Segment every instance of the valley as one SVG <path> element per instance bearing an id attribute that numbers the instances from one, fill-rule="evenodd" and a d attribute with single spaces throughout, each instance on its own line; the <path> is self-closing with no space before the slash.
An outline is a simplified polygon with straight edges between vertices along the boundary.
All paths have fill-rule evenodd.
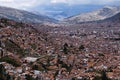
<path id="1" fill-rule="evenodd" d="M 90 22 L 70 23 L 53 23 L 49 24 L 45 23 L 40 24 L 30 23 L 19 21 L 15 21 L 14 19 L 10 19 L 5 17 L 0 19 L 0 80 L 119 80 L 120 78 L 120 24 L 120 14 L 118 11 L 118 13 L 103 20 L 94 21 Z"/>

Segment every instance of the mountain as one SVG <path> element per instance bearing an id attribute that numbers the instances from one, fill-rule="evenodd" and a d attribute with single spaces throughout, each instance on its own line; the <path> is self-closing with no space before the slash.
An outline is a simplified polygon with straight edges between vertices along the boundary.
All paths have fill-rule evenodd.
<path id="1" fill-rule="evenodd" d="M 111 17 L 104 20 L 103 21 L 103 22 L 106 21 L 119 22 L 120 22 L 120 13 L 117 13 L 117 14 Z"/>
<path id="2" fill-rule="evenodd" d="M 39 14 L 40 15 L 33 14 L 33 13 L 22 10 L 15 9 L 6 7 L 0 7 L 0 17 L 3 18 L 11 19 L 12 20 L 25 22 L 30 23 L 39 23 L 52 22 L 56 22 L 57 20 L 50 18 L 46 16 L 41 15 Z"/>
<path id="3" fill-rule="evenodd" d="M 74 23 L 87 22 L 94 21 L 103 20 L 113 16 L 118 13 L 120 12 L 120 7 L 112 6 L 106 6 L 101 9 L 94 11 L 86 13 L 84 13 L 70 17 L 63 20 L 62 22 Z"/>
<path id="4" fill-rule="evenodd" d="M 102 23 L 102 26 L 115 27 L 120 27 L 120 13 L 117 13 L 117 14 L 109 18 L 99 21 L 97 22 L 100 22 L 100 26 Z"/>
<path id="5" fill-rule="evenodd" d="M 41 14 L 46 15 L 52 18 L 54 18 L 58 20 L 63 20 L 63 19 L 71 16 L 76 15 L 80 13 L 86 12 L 90 12 L 90 11 L 98 9 L 104 6 L 102 5 L 78 5 L 80 4 L 72 5 L 64 4 L 60 3 L 62 4 L 59 3 L 58 4 L 46 5 L 41 5 L 31 9 L 28 11 L 34 12 L 36 14 Z"/>

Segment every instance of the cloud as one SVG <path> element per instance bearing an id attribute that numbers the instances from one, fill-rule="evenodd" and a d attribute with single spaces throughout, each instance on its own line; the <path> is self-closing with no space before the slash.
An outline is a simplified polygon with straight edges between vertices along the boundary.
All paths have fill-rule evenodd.
<path id="1" fill-rule="evenodd" d="M 111 4 L 116 2 L 120 2 L 120 0 L 51 0 L 52 2 L 57 3 L 61 3 L 74 4 Z"/>
<path id="2" fill-rule="evenodd" d="M 0 0 L 0 2 L 4 2 L 8 3 L 9 2 L 13 2 L 15 0 Z"/>
<path id="3" fill-rule="evenodd" d="M 67 3 L 67 0 L 51 0 L 51 3 Z"/>
<path id="4" fill-rule="evenodd" d="M 16 8 L 21 9 L 27 9 L 40 5 L 50 4 L 54 4 L 58 3 L 56 4 L 60 3 L 71 4 L 69 5 L 76 4 L 97 4 L 95 5 L 100 4 L 111 4 L 115 3 L 113 4 L 120 2 L 120 0 L 0 0 L 0 6 L 4 6 Z"/>
<path id="5" fill-rule="evenodd" d="M 13 7 L 13 8 L 22 9 L 26 9 L 37 6 L 38 5 L 45 4 L 49 1 L 47 0 L 38 0 L 40 1 L 36 0 L 0 0 L 0 6 Z"/>

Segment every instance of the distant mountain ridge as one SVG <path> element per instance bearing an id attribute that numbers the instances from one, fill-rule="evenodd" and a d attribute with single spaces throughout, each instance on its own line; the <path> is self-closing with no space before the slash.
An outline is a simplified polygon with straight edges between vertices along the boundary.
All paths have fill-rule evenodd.
<path id="1" fill-rule="evenodd" d="M 111 17 L 115 15 L 120 12 L 120 7 L 112 6 L 106 6 L 103 8 L 92 12 L 84 13 L 70 17 L 63 20 L 62 22 L 69 23 L 77 23 L 86 22 L 97 21 L 106 19 Z"/>
<path id="2" fill-rule="evenodd" d="M 58 20 L 63 20 L 65 18 L 75 15 L 85 12 L 90 12 L 90 11 L 98 9 L 103 7 L 103 5 L 88 5 L 90 4 L 83 5 L 77 4 L 71 5 L 59 3 L 58 4 L 46 5 L 44 5 L 38 6 L 29 10 L 30 12 L 34 12 L 34 13 L 39 15 L 40 14 L 47 15 L 49 17 L 54 18 Z"/>
<path id="3" fill-rule="evenodd" d="M 118 21 L 120 22 L 120 12 L 115 15 L 111 17 L 104 20 L 102 21 L 115 21 L 113 22 Z"/>
<path id="4" fill-rule="evenodd" d="M 0 6 L 0 18 L 5 18 L 17 21 L 20 21 L 30 23 L 42 23 L 53 22 L 57 22 L 57 20 L 50 18 L 46 16 L 41 15 L 37 15 L 33 13 L 22 10 L 15 9 L 11 8 L 5 7 Z"/>

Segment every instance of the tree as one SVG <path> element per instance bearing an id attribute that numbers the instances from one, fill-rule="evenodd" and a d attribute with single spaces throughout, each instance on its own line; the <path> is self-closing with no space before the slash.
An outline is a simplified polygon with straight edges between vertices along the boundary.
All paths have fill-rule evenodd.
<path id="1" fill-rule="evenodd" d="M 93 80 L 110 80 L 107 76 L 105 71 L 102 71 L 101 74 L 101 76 L 95 76 Z"/>
<path id="2" fill-rule="evenodd" d="M 35 80 L 32 76 L 28 75 L 26 75 L 26 80 Z"/>
<path id="3" fill-rule="evenodd" d="M 0 65 L 0 74 L 3 74 L 5 71 L 4 67 L 1 63 Z"/>
<path id="4" fill-rule="evenodd" d="M 59 74 L 59 70 L 57 70 L 54 75 L 55 80 L 57 78 L 55 77 Z"/>
<path id="5" fill-rule="evenodd" d="M 103 72 L 100 74 L 102 74 L 101 79 L 104 80 L 109 80 L 109 78 L 107 76 L 105 71 L 101 71 Z"/>
<path id="6" fill-rule="evenodd" d="M 79 48 L 79 50 L 84 50 L 85 49 L 84 45 L 80 45 Z"/>
<path id="7" fill-rule="evenodd" d="M 33 65 L 32 69 L 34 70 L 38 70 L 38 65 Z"/>
<path id="8" fill-rule="evenodd" d="M 5 71 L 5 69 L 3 65 L 1 63 L 0 66 L 0 80 L 6 80 L 6 76 L 4 75 Z"/>
<path id="9" fill-rule="evenodd" d="M 66 55 L 68 52 L 68 44 L 66 42 L 63 46 L 63 51 Z"/>

